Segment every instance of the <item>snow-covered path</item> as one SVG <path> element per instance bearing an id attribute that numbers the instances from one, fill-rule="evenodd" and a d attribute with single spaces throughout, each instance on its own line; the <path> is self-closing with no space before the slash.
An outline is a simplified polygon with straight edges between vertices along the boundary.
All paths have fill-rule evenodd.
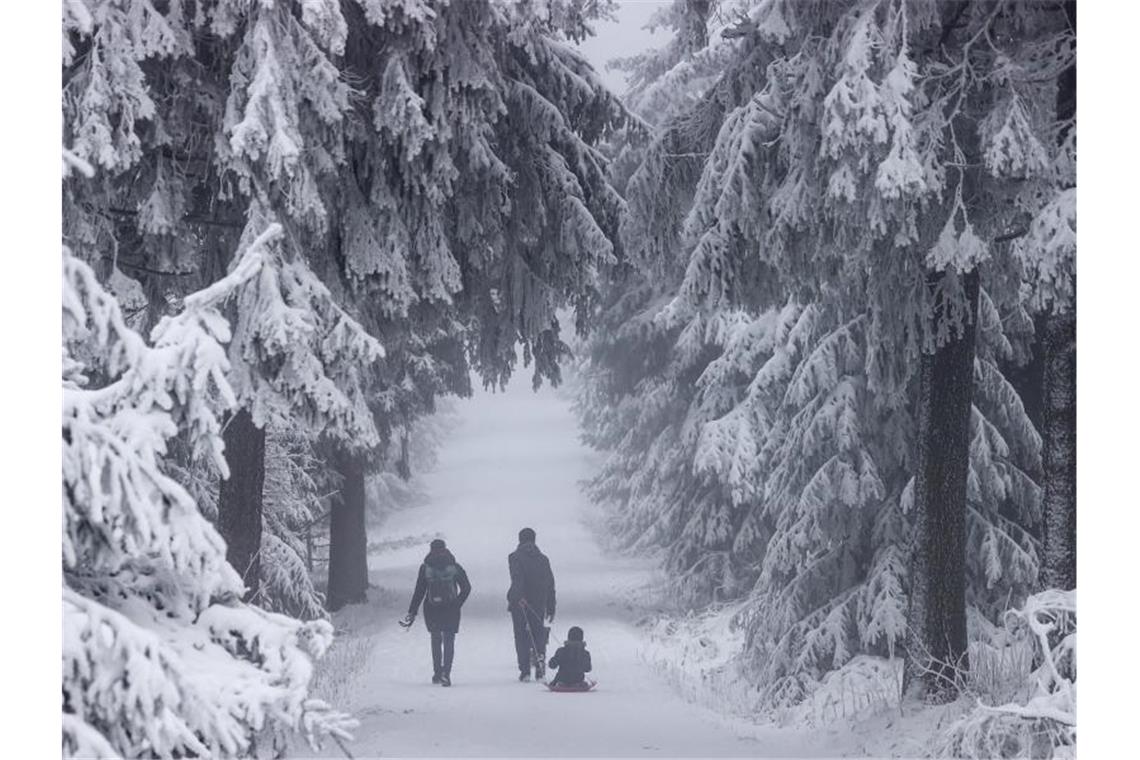
<path id="1" fill-rule="evenodd" d="M 589 474 L 591 453 L 578 442 L 576 425 L 567 402 L 548 389 L 533 393 L 526 377 L 518 377 L 504 394 L 483 394 L 460 406 L 462 423 L 447 444 L 429 481 L 431 504 L 392 515 L 373 541 L 423 537 L 415 545 L 370 556 L 375 602 L 338 613 L 336 623 L 368 641 L 343 699 L 362 724 L 349 748 L 355 757 L 400 756 L 815 756 L 819 751 L 804 736 L 739 723 L 685 702 L 671 692 L 638 655 L 640 639 L 622 593 L 646 579 L 646 563 L 602 554 L 591 534 L 592 507 L 580 491 L 579 481 Z M 558 613 L 550 643 L 561 642 L 569 625 L 583 626 L 600 688 L 590 694 L 554 694 L 537 684 L 517 682 L 510 618 L 506 610 L 507 554 L 515 547 L 517 531 L 526 525 L 537 529 L 538 544 L 551 559 L 558 588 Z M 474 591 L 464 608 L 450 690 L 432 685 L 428 636 L 420 618 L 408 633 L 395 624 L 406 610 L 428 537 L 439 532 L 469 574 Z"/>

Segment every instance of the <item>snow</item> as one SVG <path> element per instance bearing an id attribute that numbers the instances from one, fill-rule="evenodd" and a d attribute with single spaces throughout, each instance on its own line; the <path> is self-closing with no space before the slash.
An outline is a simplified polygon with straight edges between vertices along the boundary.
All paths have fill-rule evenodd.
<path id="1" fill-rule="evenodd" d="M 425 480 L 432 499 L 428 505 L 394 513 L 372 537 L 396 548 L 371 555 L 372 602 L 333 614 L 339 640 L 318 668 L 337 668 L 348 683 L 319 672 L 317 697 L 337 696 L 336 708 L 350 710 L 362 723 L 348 749 L 355 757 L 398 756 L 701 756 L 815 757 L 839 754 L 803 732 L 757 725 L 686 702 L 668 686 L 645 655 L 648 640 L 634 622 L 638 616 L 631 593 L 651 578 L 651 562 L 604 554 L 591 528 L 602 523 L 578 485 L 594 468 L 593 456 L 581 443 L 569 403 L 548 387 L 532 394 L 528 373 L 517 373 L 504 394 L 482 394 L 458 407 L 461 422 L 441 451 L 438 468 Z M 552 626 L 550 655 L 570 625 L 582 626 L 593 660 L 598 689 L 588 694 L 555 694 L 535 683 L 518 683 L 510 619 L 506 610 L 507 554 L 515 548 L 518 529 L 528 526 L 537 530 L 539 547 L 551 558 L 558 590 L 558 615 Z M 432 686 L 428 637 L 420 621 L 407 633 L 395 624 L 406 611 L 427 539 L 441 533 L 468 574 L 473 586 L 457 639 L 452 689 Z M 422 542 L 401 547 L 400 538 L 420 536 Z M 324 756 L 342 756 L 333 745 Z"/>

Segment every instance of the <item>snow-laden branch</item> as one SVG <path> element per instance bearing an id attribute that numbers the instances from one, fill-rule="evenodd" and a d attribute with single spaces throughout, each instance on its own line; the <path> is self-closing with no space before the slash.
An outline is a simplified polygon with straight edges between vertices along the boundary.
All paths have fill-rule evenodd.
<path id="1" fill-rule="evenodd" d="M 282 745 L 289 732 L 299 731 L 314 744 L 323 736 L 344 737 L 353 720 L 307 697 L 313 661 L 332 643 L 332 627 L 323 619 L 304 623 L 237 602 L 244 584 L 226 560 L 225 544 L 186 490 L 167 473 L 167 447 L 174 437 L 187 434 L 194 451 L 211 456 L 224 469 L 219 417 L 238 403 L 227 377 L 229 365 L 223 344 L 230 340 L 230 327 L 216 308 L 268 269 L 264 248 L 280 231 L 270 227 L 248 246 L 229 276 L 187 299 L 181 312 L 166 318 L 154 329 L 151 345 L 127 325 L 115 298 L 105 291 L 90 268 L 64 251 L 63 418 L 64 564 L 63 754 L 76 757 L 163 756 L 246 757 L 256 743 Z"/>

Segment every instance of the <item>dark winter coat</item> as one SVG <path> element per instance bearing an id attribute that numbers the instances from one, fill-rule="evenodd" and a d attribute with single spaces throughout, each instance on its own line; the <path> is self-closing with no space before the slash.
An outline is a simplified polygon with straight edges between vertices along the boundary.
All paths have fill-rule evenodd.
<path id="1" fill-rule="evenodd" d="M 422 601 L 424 622 L 430 632 L 458 632 L 461 607 L 471 593 L 471 585 L 465 572 L 447 548 L 430 551 L 420 566 L 415 588 L 409 610 L 409 615 L 416 615 Z M 457 594 L 453 602 L 445 604 L 433 604 L 425 599 L 428 590 L 427 571 L 428 566 L 442 570 L 454 565 Z"/>
<path id="2" fill-rule="evenodd" d="M 568 685 L 582 683 L 585 679 L 585 674 L 592 670 L 591 656 L 585 645 L 585 641 L 566 641 L 563 646 L 559 648 L 549 662 L 549 667 L 558 671 L 551 683 Z"/>
<path id="3" fill-rule="evenodd" d="M 507 593 L 508 609 L 512 610 L 519 606 L 520 600 L 525 600 L 528 606 L 541 617 L 552 616 L 555 611 L 556 598 L 554 577 L 548 559 L 533 542 L 520 543 L 516 551 L 507 556 L 511 583 Z"/>

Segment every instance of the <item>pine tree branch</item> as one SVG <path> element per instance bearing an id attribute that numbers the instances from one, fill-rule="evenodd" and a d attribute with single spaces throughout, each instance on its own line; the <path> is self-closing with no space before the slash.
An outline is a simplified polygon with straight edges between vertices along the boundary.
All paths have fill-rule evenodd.
<path id="1" fill-rule="evenodd" d="M 160 276 L 183 277 L 199 274 L 197 270 L 179 271 L 168 271 L 155 269 L 140 265 L 135 264 L 119 259 L 114 263 L 118 266 L 125 267 L 137 271 Z"/>
<path id="2" fill-rule="evenodd" d="M 179 221 L 179 223 L 186 224 L 194 224 L 232 229 L 242 230 L 245 226 L 244 222 L 236 222 L 209 217 L 190 215 L 184 215 Z M 131 218 L 137 217 L 139 212 L 135 210 L 111 207 L 106 209 L 106 212 L 120 217 Z"/>
<path id="3" fill-rule="evenodd" d="M 994 238 L 992 241 L 994 244 L 1007 242 L 1021 238 L 1027 235 L 1030 230 L 1028 226 L 1005 233 Z"/>

